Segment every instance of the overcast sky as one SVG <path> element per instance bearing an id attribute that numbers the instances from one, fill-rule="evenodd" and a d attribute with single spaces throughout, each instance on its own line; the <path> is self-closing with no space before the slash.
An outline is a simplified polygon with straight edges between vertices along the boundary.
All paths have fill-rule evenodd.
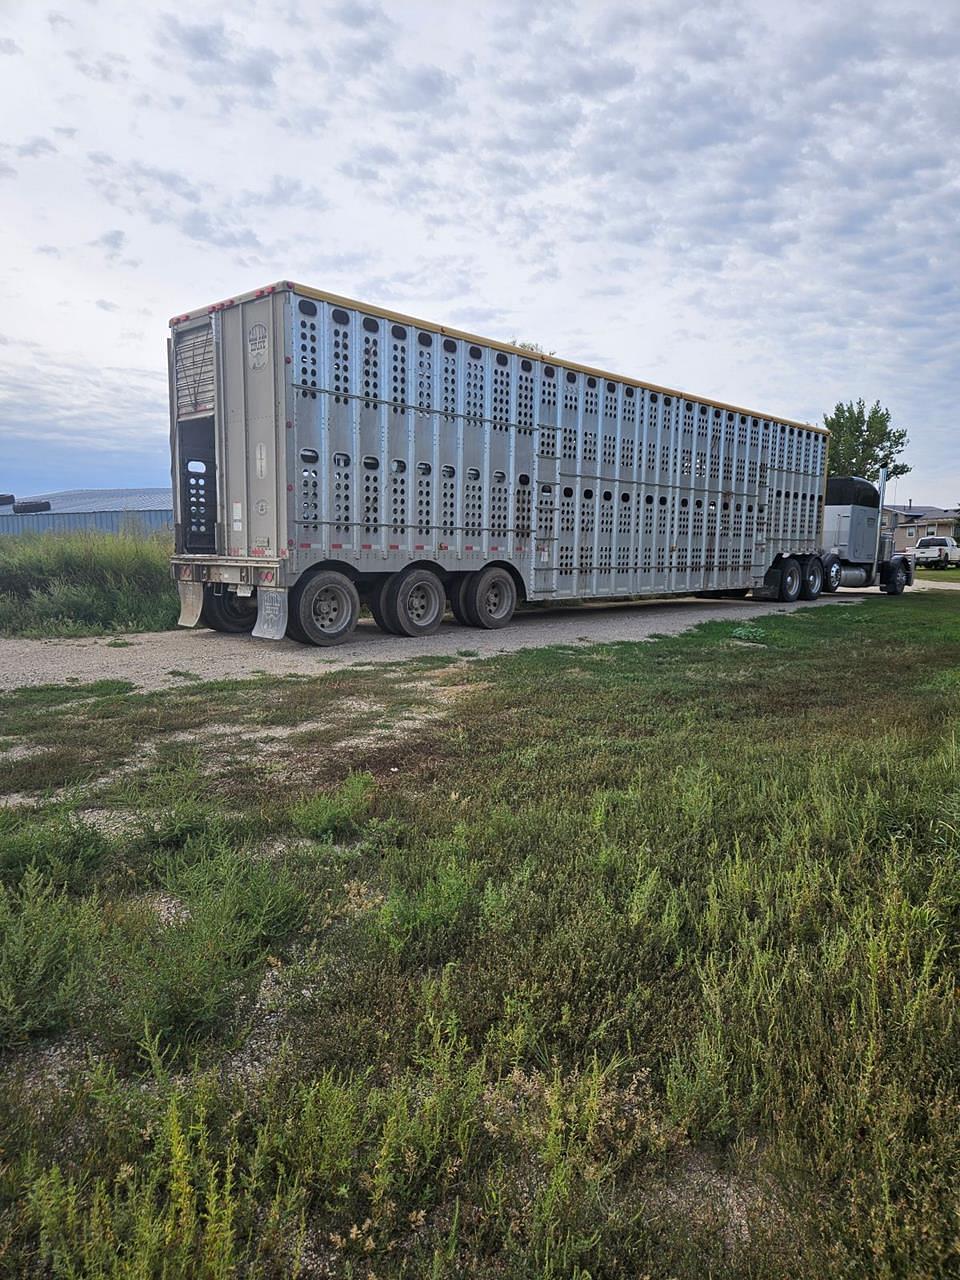
<path id="1" fill-rule="evenodd" d="M 142 5 L 106 0 L 62 0 L 62 11 L 31 0 L 0 0 L 0 195 L 4 217 L 0 251 L 0 487 L 22 494 L 83 485 L 163 484 L 168 481 L 165 344 L 169 316 L 284 277 L 501 338 L 532 339 L 568 358 L 790 417 L 817 421 L 840 399 L 880 399 L 910 433 L 913 474 L 899 482 L 897 499 L 960 504 L 960 169 L 960 0 L 920 5 L 716 0 L 712 3 L 497 0 L 474 5 L 415 0 Z"/>

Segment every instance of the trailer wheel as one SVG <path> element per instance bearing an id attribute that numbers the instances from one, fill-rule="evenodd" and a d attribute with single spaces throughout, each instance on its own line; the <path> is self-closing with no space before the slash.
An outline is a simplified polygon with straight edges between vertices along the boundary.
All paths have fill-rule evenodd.
<path id="1" fill-rule="evenodd" d="M 212 586 L 207 585 L 204 590 L 200 619 L 203 624 L 209 628 L 223 633 L 238 634 L 248 633 L 252 631 L 257 619 L 257 606 L 255 594 L 247 597 L 240 597 L 237 593 L 224 590 L 221 595 L 216 594 Z"/>
<path id="2" fill-rule="evenodd" d="M 463 598 L 464 612 L 472 625 L 486 629 L 499 629 L 508 625 L 511 620 L 517 604 L 517 590 L 515 582 L 508 571 L 495 565 L 467 575 Z"/>
<path id="3" fill-rule="evenodd" d="M 829 555 L 822 561 L 823 573 L 822 592 L 832 594 L 840 588 L 842 579 L 842 566 L 838 557 L 834 555 Z"/>
<path id="4" fill-rule="evenodd" d="M 801 598 L 810 601 L 816 600 L 820 595 L 824 586 L 824 573 L 823 564 L 818 556 L 810 556 L 804 561 L 802 571 L 802 582 L 800 592 Z"/>
<path id="5" fill-rule="evenodd" d="M 451 579 L 448 589 L 448 598 L 451 610 L 457 623 L 463 626 L 472 625 L 466 612 L 464 602 L 464 596 L 467 583 L 468 575 L 464 574 Z"/>
<path id="6" fill-rule="evenodd" d="M 302 632 L 308 642 L 318 646 L 327 646 L 344 642 L 353 631 L 359 618 L 360 602 L 356 587 L 345 575 L 335 571 L 320 571 L 302 580 L 294 590 L 291 605 L 295 629 Z"/>
<path id="7" fill-rule="evenodd" d="M 446 605 L 446 592 L 438 576 L 429 569 L 411 568 L 394 575 L 388 582 L 383 598 L 385 620 L 391 626 L 395 620 L 398 628 L 397 634 L 415 637 L 433 634 L 440 628 Z"/>
<path id="8" fill-rule="evenodd" d="M 286 636 L 290 639 L 301 644 L 307 644 L 311 643 L 306 634 L 300 626 L 295 616 L 293 609 L 293 594 L 291 593 L 289 604 L 286 632 Z"/>
<path id="9" fill-rule="evenodd" d="M 791 603 L 797 600 L 801 592 L 803 577 L 799 562 L 793 557 L 788 557 L 781 562 L 780 569 L 781 578 L 780 583 L 779 598 L 781 602 Z"/>
<path id="10" fill-rule="evenodd" d="M 389 635 L 399 635 L 404 634 L 400 629 L 398 623 L 391 613 L 386 598 L 387 590 L 392 579 L 388 576 L 371 588 L 363 597 L 364 601 L 368 606 L 376 624 L 380 630 Z"/>

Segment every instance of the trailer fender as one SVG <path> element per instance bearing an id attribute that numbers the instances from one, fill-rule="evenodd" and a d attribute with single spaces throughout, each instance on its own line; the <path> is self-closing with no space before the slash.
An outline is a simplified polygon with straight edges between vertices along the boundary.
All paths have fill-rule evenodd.
<path id="1" fill-rule="evenodd" d="M 199 619 L 203 603 L 204 586 L 201 582 L 178 581 L 177 586 L 180 599 L 180 614 L 178 620 L 178 626 L 190 628 L 195 627 Z"/>
<path id="2" fill-rule="evenodd" d="M 257 591 L 257 620 L 252 632 L 253 637 L 274 640 L 282 640 L 287 630 L 288 618 L 288 592 L 283 589 L 270 589 L 259 587 Z"/>

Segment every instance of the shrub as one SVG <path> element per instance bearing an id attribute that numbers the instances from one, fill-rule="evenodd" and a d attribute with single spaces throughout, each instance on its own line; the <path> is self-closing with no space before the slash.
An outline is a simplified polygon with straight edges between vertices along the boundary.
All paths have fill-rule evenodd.
<path id="1" fill-rule="evenodd" d="M 74 903 L 35 867 L 30 867 L 15 891 L 0 885 L 0 1046 L 21 1041 L 36 1033 L 63 1029 L 76 1018 L 87 970 L 96 953 L 99 931 L 99 906 L 93 899 Z"/>
<path id="2" fill-rule="evenodd" d="M 295 829 L 302 834 L 316 838 L 347 836 L 355 833 L 359 823 L 367 810 L 375 779 L 368 773 L 350 774 L 333 793 L 323 792 L 302 801 L 292 807 L 290 811 L 290 820 Z"/>

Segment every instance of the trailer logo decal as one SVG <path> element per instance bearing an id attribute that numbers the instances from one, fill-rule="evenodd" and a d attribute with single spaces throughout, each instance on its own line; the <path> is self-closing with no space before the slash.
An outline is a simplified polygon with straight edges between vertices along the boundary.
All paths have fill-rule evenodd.
<path id="1" fill-rule="evenodd" d="M 248 331 L 248 362 L 251 369 L 257 369 L 265 367 L 267 360 L 267 340 L 268 336 L 266 326 L 259 322 L 251 325 Z"/>

